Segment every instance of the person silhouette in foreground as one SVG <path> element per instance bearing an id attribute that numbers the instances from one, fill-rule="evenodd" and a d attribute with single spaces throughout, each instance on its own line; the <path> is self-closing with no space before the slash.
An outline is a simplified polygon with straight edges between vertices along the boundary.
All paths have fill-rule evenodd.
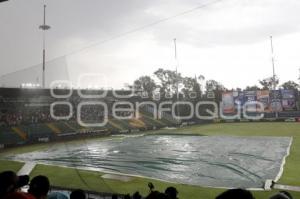
<path id="1" fill-rule="evenodd" d="M 169 199 L 167 195 L 163 193 L 161 193 L 157 191 L 153 191 L 145 198 L 148 199 Z"/>
<path id="2" fill-rule="evenodd" d="M 70 199 L 86 199 L 86 193 L 82 190 L 81 189 L 77 189 L 77 190 L 72 191 L 70 195 Z"/>
<path id="3" fill-rule="evenodd" d="M 128 194 L 127 193 L 124 197 L 124 199 L 131 199 L 130 195 Z"/>
<path id="4" fill-rule="evenodd" d="M 132 199 L 142 199 L 142 197 L 138 191 L 134 193 L 132 197 Z"/>
<path id="5" fill-rule="evenodd" d="M 169 199 L 177 199 L 177 196 L 178 192 L 175 187 L 169 187 L 165 190 L 165 194 L 168 196 Z"/>
<path id="6" fill-rule="evenodd" d="M 155 187 L 154 187 L 153 183 L 149 182 L 148 185 L 150 193 L 146 197 L 145 199 L 169 199 L 169 197 L 165 194 L 158 191 L 154 191 Z"/>
<path id="7" fill-rule="evenodd" d="M 23 177 L 17 176 L 13 173 L 10 172 L 10 177 L 11 181 L 7 181 L 12 185 L 9 186 L 8 193 L 4 198 L 7 199 L 46 199 L 47 197 L 48 192 L 50 188 L 50 184 L 48 178 L 45 176 L 37 176 L 32 179 L 29 186 L 28 193 L 22 192 L 18 190 L 18 188 L 27 184 L 28 184 L 29 178 L 30 177 Z"/>
<path id="8" fill-rule="evenodd" d="M 118 199 L 118 195 L 117 194 L 113 194 L 112 197 L 112 199 Z"/>
<path id="9" fill-rule="evenodd" d="M 48 192 L 50 188 L 50 184 L 49 179 L 45 176 L 40 175 L 35 177 L 30 181 L 29 190 L 28 188 L 28 193 L 32 195 L 37 199 L 46 199 L 47 197 Z"/>
<path id="10" fill-rule="evenodd" d="M 231 189 L 229 190 L 228 190 L 222 193 L 215 198 L 217 199 L 255 199 L 251 192 L 247 190 L 241 189 Z"/>
<path id="11" fill-rule="evenodd" d="M 0 173 L 0 199 L 7 198 L 13 198 L 26 197 L 26 193 L 20 192 L 20 188 L 28 184 L 29 180 L 29 176 L 27 175 L 17 176 L 15 172 L 13 171 L 4 171 Z"/>

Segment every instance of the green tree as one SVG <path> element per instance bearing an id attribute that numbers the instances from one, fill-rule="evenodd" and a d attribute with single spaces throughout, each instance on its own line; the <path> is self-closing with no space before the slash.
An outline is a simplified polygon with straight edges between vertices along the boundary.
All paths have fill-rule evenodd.
<path id="1" fill-rule="evenodd" d="M 298 90 L 300 88 L 299 84 L 295 83 L 297 82 L 291 81 L 286 81 L 288 82 L 284 82 L 281 86 L 283 89 Z"/>
<path id="2" fill-rule="evenodd" d="M 227 90 L 223 85 L 215 80 L 210 80 L 206 81 L 206 88 L 207 98 L 209 95 L 210 97 L 212 93 L 214 97 L 214 100 L 218 102 L 222 100 L 222 92 Z"/>
<path id="3" fill-rule="evenodd" d="M 274 85 L 276 87 L 279 83 L 279 79 L 275 76 L 276 77 L 272 77 L 266 78 L 264 79 L 259 81 L 259 82 L 262 86 L 262 89 L 265 90 L 272 90 Z"/>
<path id="4" fill-rule="evenodd" d="M 247 91 L 251 91 L 262 90 L 256 85 L 252 86 L 248 86 L 244 89 Z"/>
<path id="5" fill-rule="evenodd" d="M 153 92 L 156 88 L 157 87 L 154 80 L 149 76 L 141 76 L 141 77 L 136 80 L 135 80 L 133 85 L 134 89 L 138 91 L 145 92 L 147 93 L 148 97 L 151 97 Z"/>
<path id="6" fill-rule="evenodd" d="M 206 82 L 206 91 L 225 91 L 226 89 L 223 85 L 215 80 L 209 80 L 207 81 Z"/>
<path id="7" fill-rule="evenodd" d="M 158 70 L 154 72 L 154 75 L 159 79 L 160 83 L 160 87 L 161 95 L 163 96 L 167 93 L 174 95 L 173 94 L 177 93 L 177 89 L 182 83 L 183 78 L 182 78 L 181 74 L 176 72 L 176 71 L 161 69 L 163 68 L 159 68 Z"/>
<path id="8" fill-rule="evenodd" d="M 194 95 L 194 99 L 200 99 L 202 93 L 201 89 L 201 85 L 198 82 L 196 78 L 186 77 L 184 77 L 182 82 L 183 86 L 183 89 L 182 87 L 181 91 L 185 96 L 185 98 L 193 98 Z"/>

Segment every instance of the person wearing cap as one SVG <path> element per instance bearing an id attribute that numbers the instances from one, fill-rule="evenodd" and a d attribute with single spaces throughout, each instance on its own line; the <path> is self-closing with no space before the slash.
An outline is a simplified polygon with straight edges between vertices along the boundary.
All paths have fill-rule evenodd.
<path id="1" fill-rule="evenodd" d="M 5 171 L 0 173 L 0 199 L 5 198 L 9 195 L 14 194 L 12 193 L 17 193 L 17 190 L 22 187 L 28 184 L 29 180 L 29 176 L 27 175 L 25 175 L 17 176 L 15 172 L 13 171 Z"/>

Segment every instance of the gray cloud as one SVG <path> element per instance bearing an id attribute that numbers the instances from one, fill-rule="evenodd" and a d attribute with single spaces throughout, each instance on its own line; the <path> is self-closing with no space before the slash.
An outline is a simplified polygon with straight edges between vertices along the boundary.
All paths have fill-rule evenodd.
<path id="1" fill-rule="evenodd" d="M 204 8 L 165 21 L 117 39 L 101 44 L 102 41 L 109 40 L 121 34 L 169 17 L 214 1 L 208 0 L 191 0 L 187 1 L 173 0 L 155 1 L 141 0 L 108 1 L 104 0 L 52 0 L 47 2 L 47 8 L 48 24 L 52 26 L 51 30 L 47 32 L 47 56 L 48 60 L 70 53 L 88 46 L 93 46 L 87 50 L 98 54 L 94 56 L 105 56 L 105 62 L 102 67 L 105 72 L 111 68 L 126 68 L 131 62 L 126 63 L 126 59 L 115 61 L 116 53 L 121 49 L 131 51 L 136 36 L 138 42 L 144 37 L 149 37 L 160 47 L 170 47 L 170 42 L 174 37 L 178 38 L 179 42 L 199 48 L 211 48 L 217 46 L 235 46 L 253 44 L 266 40 L 269 35 L 279 37 L 299 32 L 299 16 L 300 2 L 296 0 L 224 0 Z M 38 27 L 42 22 L 42 9 L 43 1 L 37 0 L 11 0 L 0 5 L 0 45 L 0 75 L 41 63 L 42 34 Z M 74 67 L 80 74 L 83 62 Z M 74 55 L 81 55 L 81 51 Z"/>

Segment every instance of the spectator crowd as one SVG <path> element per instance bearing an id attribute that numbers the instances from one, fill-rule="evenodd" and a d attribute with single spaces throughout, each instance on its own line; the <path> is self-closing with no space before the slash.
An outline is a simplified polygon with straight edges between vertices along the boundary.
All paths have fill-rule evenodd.
<path id="1" fill-rule="evenodd" d="M 70 110 L 64 106 L 59 106 L 53 109 L 53 113 L 54 117 L 51 116 L 50 109 L 49 107 L 45 107 L 39 108 L 35 107 L 25 108 L 17 110 L 6 110 L 0 109 L 0 127 L 9 127 L 21 125 L 31 125 L 52 122 L 56 122 L 56 117 L 65 117 L 70 114 Z M 104 117 L 104 111 L 100 109 L 93 106 L 84 106 L 79 113 L 81 113 L 80 117 L 82 121 L 102 121 Z M 74 108 L 72 111 L 73 113 L 71 117 L 68 120 L 76 121 L 77 109 Z"/>
<path id="2" fill-rule="evenodd" d="M 73 190 L 69 195 L 63 192 L 55 191 L 51 191 L 51 186 L 48 177 L 41 175 L 36 176 L 31 179 L 28 175 L 24 175 L 18 176 L 15 172 L 11 171 L 5 171 L 0 173 L 0 199 L 87 199 L 87 193 L 81 189 Z M 169 187 L 163 192 L 156 191 L 153 184 L 149 182 L 149 194 L 144 197 L 138 192 L 136 192 L 132 195 L 127 194 L 127 195 L 121 197 L 113 193 L 111 197 L 113 199 L 143 199 L 141 198 L 150 199 L 177 199 L 179 198 L 177 189 L 174 187 Z M 255 199 L 253 195 L 250 191 L 243 189 L 238 188 L 234 189 L 229 189 L 215 197 L 215 199 Z M 293 199 L 290 193 L 285 191 L 281 191 L 269 197 L 269 199 Z M 27 185 L 30 187 L 25 191 L 21 188 Z M 95 199 L 90 197 L 89 197 L 89 199 Z"/>

